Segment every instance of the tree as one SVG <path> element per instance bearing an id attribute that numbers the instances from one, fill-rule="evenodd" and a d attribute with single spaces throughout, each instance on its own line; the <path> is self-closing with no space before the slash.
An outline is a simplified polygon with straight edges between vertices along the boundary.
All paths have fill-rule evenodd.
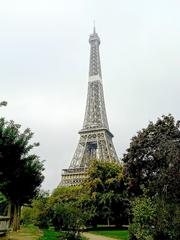
<path id="1" fill-rule="evenodd" d="M 70 187 L 59 187 L 55 189 L 51 196 L 50 195 L 48 203 L 50 218 L 52 223 L 56 230 L 61 230 L 66 231 L 66 239 L 81 239 L 80 236 L 80 232 L 85 226 L 90 217 L 89 210 L 90 209 L 83 209 L 82 206 L 82 200 L 86 194 L 83 189 L 82 186 L 72 186 Z"/>
<path id="2" fill-rule="evenodd" d="M 130 225 L 129 230 L 130 239 L 133 239 L 133 236 L 135 239 L 142 240 L 153 240 L 153 232 L 155 225 L 155 219 L 157 215 L 156 212 L 156 208 L 153 201 L 149 198 L 145 197 L 143 198 L 136 198 L 132 206 L 133 219 L 133 223 Z"/>
<path id="3" fill-rule="evenodd" d="M 83 191 L 82 186 L 70 186 L 68 187 L 57 187 L 52 193 L 48 201 L 50 207 L 57 203 L 63 203 L 70 202 L 72 203 L 78 200 L 83 193 Z"/>
<path id="4" fill-rule="evenodd" d="M 126 174 L 128 178 L 129 192 L 133 195 L 141 195 L 144 191 L 148 191 L 149 195 L 157 194 L 162 195 L 166 198 L 173 201 L 180 201 L 180 191 L 176 186 L 180 185 L 180 128 L 179 122 L 176 123 L 172 115 L 168 115 L 158 119 L 156 123 L 150 122 L 147 128 L 143 129 L 138 132 L 137 136 L 133 137 L 129 147 L 126 154 L 124 155 L 123 160 L 125 162 Z"/>
<path id="5" fill-rule="evenodd" d="M 137 240 L 152 239 L 157 239 L 178 240 L 180 236 L 180 227 L 179 214 L 180 210 L 179 206 L 180 200 L 180 192 L 178 187 L 180 184 L 180 127 L 179 120 L 177 123 L 172 115 L 163 116 L 154 123 L 150 122 L 148 127 L 138 132 L 137 136 L 133 137 L 127 152 L 123 158 L 125 165 L 129 193 L 133 202 L 132 207 L 133 222 L 129 231 L 135 234 Z M 135 197 L 142 196 L 140 200 Z"/>
<path id="6" fill-rule="evenodd" d="M 180 205 L 166 203 L 165 200 L 158 197 L 157 196 L 152 198 L 145 196 L 142 197 L 137 197 L 133 202 L 132 206 L 133 222 L 129 228 L 129 235 L 130 239 L 134 239 L 134 237 L 139 240 L 159 240 L 163 239 L 170 240 L 180 240 L 180 220 L 179 216 L 180 212 Z"/>
<path id="7" fill-rule="evenodd" d="M 126 187 L 124 183 L 124 170 L 122 165 L 114 162 L 110 163 L 111 162 L 99 161 L 92 161 L 88 173 L 88 178 L 84 186 L 86 190 L 89 190 L 90 198 L 92 202 L 92 207 L 96 206 L 95 210 L 97 219 L 103 219 L 108 224 L 113 223 L 117 225 L 121 225 L 123 223 L 127 222 L 127 207 L 129 203 L 128 199 L 126 197 Z"/>
<path id="8" fill-rule="evenodd" d="M 39 160 L 39 157 L 34 154 L 29 153 L 34 147 L 40 145 L 36 143 L 30 144 L 30 141 L 33 135 L 30 129 L 26 129 L 21 134 L 20 129 L 21 125 L 16 124 L 12 121 L 7 122 L 3 117 L 0 120 L 0 183 L 0 191 L 5 195 L 11 206 L 11 211 L 13 219 L 13 229 L 16 230 L 19 228 L 20 213 L 21 207 L 23 204 L 27 203 L 38 193 L 40 185 L 44 178 L 42 174 L 43 168 L 43 162 Z"/>
<path id="9" fill-rule="evenodd" d="M 47 192 L 41 191 L 38 195 L 38 196 L 33 199 L 31 204 L 30 206 L 26 206 L 22 208 L 21 221 L 25 224 L 33 224 L 41 228 L 48 228 L 49 226 L 50 217 L 49 216 L 49 206 L 48 208 L 49 193 Z"/>

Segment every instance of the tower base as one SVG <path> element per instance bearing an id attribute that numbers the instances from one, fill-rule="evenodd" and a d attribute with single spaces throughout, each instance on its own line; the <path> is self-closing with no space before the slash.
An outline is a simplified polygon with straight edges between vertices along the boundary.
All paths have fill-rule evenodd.
<path id="1" fill-rule="evenodd" d="M 61 181 L 59 185 L 60 186 L 72 186 L 81 185 L 87 177 L 88 176 L 87 173 L 87 168 L 81 167 L 77 168 L 75 168 L 63 169 Z"/>

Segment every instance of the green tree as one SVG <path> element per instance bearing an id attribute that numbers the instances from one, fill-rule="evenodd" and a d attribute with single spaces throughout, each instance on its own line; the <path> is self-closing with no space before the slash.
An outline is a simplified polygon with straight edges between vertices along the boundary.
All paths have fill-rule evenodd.
<path id="1" fill-rule="evenodd" d="M 129 229 L 129 238 L 132 239 L 135 237 L 139 240 L 153 240 L 153 230 L 155 226 L 156 210 L 156 206 L 155 206 L 153 201 L 149 198 L 143 197 L 145 198 L 136 198 L 136 200 L 134 201 L 132 206 L 133 222 L 130 226 Z"/>
<path id="2" fill-rule="evenodd" d="M 21 219 L 23 224 L 33 224 L 41 228 L 48 228 L 49 226 L 49 220 L 50 222 L 49 213 L 48 201 L 49 199 L 49 193 L 44 191 L 41 191 L 32 201 L 31 205 L 23 207 L 22 210 Z"/>
<path id="3" fill-rule="evenodd" d="M 24 130 L 24 132 L 20 133 L 20 125 L 16 124 L 12 121 L 7 122 L 4 118 L 0 118 L 0 164 L 0 190 L 6 197 L 11 206 L 11 213 L 13 220 L 13 229 L 16 230 L 19 228 L 20 212 L 22 205 L 29 202 L 38 193 L 40 185 L 44 178 L 42 174 L 43 168 L 43 162 L 40 161 L 38 156 L 29 153 L 34 147 L 39 145 L 36 143 L 30 143 L 33 133 L 28 129 Z"/>
<path id="4" fill-rule="evenodd" d="M 86 211 L 82 211 L 82 209 L 81 200 L 84 195 L 83 189 L 82 186 L 72 186 L 70 187 L 60 187 L 56 188 L 50 197 L 49 196 L 48 204 L 51 217 L 51 220 L 53 224 L 57 230 L 63 229 L 64 230 L 73 231 L 77 233 L 79 232 L 81 228 L 85 225 L 89 217 L 88 211 L 86 208 Z"/>
<path id="5" fill-rule="evenodd" d="M 166 202 L 165 200 L 158 197 L 157 196 L 152 198 L 144 196 L 145 197 L 136 198 L 132 205 L 133 222 L 129 228 L 129 238 L 133 240 L 135 236 L 139 240 L 165 240 L 163 239 L 170 240 L 176 240 L 180 239 L 180 206 L 176 204 L 171 204 Z"/>
<path id="6" fill-rule="evenodd" d="M 137 136 L 133 137 L 129 147 L 126 154 L 124 155 L 123 160 L 125 162 L 125 166 L 128 179 L 129 188 L 129 192 L 134 195 L 141 195 L 144 191 L 148 191 L 149 195 L 153 195 L 157 193 L 173 201 L 179 201 L 180 197 L 180 191 L 175 187 L 180 185 L 180 133 L 179 122 L 176 123 L 172 115 L 168 115 L 158 119 L 156 123 L 150 122 L 147 128 L 143 129 L 138 132 Z"/>
<path id="7" fill-rule="evenodd" d="M 79 234 L 87 223 L 90 217 L 89 210 L 90 209 L 83 209 L 82 206 L 82 202 L 85 198 L 86 195 L 82 186 L 73 186 L 69 187 L 59 187 L 55 189 L 51 196 L 50 195 L 48 203 L 50 218 L 52 223 L 56 230 L 63 230 L 67 232 L 67 239 L 81 239 Z"/>
<path id="8" fill-rule="evenodd" d="M 48 201 L 50 207 L 57 203 L 60 203 L 73 202 L 77 201 L 83 193 L 83 191 L 82 186 L 71 186 L 67 187 L 57 187 L 52 193 Z"/>
<path id="9" fill-rule="evenodd" d="M 76 204 L 68 203 L 58 203 L 53 206 L 53 214 L 52 221 L 57 230 L 61 230 L 72 231 L 78 233 L 79 233 L 81 229 L 85 226 L 86 218 L 86 212 L 82 212 L 81 209 L 78 208 Z"/>
<path id="10" fill-rule="evenodd" d="M 126 187 L 124 181 L 124 170 L 122 165 L 114 162 L 111 163 L 103 161 L 92 161 L 88 173 L 88 178 L 84 186 L 89 192 L 92 206 L 96 206 L 95 212 L 96 212 L 97 221 L 100 221 L 97 219 L 102 219 L 108 224 L 113 223 L 117 225 L 121 225 L 127 221 L 127 207 L 129 203 L 126 194 Z"/>
<path id="11" fill-rule="evenodd" d="M 135 207 L 134 204 L 132 213 L 133 217 L 133 224 L 137 239 L 168 239 L 166 240 L 174 239 L 172 240 L 179 239 L 180 222 L 178 220 L 179 218 L 180 190 L 176 187 L 180 185 L 180 127 L 179 120 L 177 123 L 172 115 L 163 116 L 154 123 L 150 122 L 148 127 L 138 132 L 137 136 L 133 137 L 126 154 L 124 155 L 123 160 L 125 163 L 126 174 L 129 193 L 133 200 L 137 196 L 145 196 L 145 199 L 135 201 Z M 155 215 L 150 214 L 155 211 Z M 149 204 L 146 203 L 150 200 Z"/>

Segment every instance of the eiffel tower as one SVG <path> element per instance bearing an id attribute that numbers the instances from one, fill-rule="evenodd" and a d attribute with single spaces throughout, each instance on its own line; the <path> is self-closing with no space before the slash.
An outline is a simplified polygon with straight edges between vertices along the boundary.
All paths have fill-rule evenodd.
<path id="1" fill-rule="evenodd" d="M 112 141 L 113 136 L 109 129 L 106 112 L 104 99 L 102 79 L 100 59 L 99 48 L 100 43 L 100 39 L 94 27 L 93 35 L 92 33 L 89 38 L 90 48 L 89 80 L 88 81 L 88 92 L 86 106 L 85 116 L 82 130 L 79 131 L 80 139 L 76 150 L 72 160 L 68 169 L 63 169 L 62 177 L 61 181 L 60 186 L 70 186 L 77 185 L 81 184 L 83 180 L 87 177 L 87 171 L 89 164 L 91 160 L 107 161 L 110 162 L 114 161 L 118 162 L 118 158 Z"/>

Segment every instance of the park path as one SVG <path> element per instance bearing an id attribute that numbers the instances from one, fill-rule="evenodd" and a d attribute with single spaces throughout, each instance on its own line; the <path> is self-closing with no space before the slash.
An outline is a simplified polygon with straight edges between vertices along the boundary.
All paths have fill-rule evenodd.
<path id="1" fill-rule="evenodd" d="M 85 232 L 84 234 L 83 232 L 83 236 L 90 240 L 114 240 L 116 239 L 108 237 L 97 235 L 90 233 Z"/>
<path id="2" fill-rule="evenodd" d="M 37 229 L 33 231 L 31 229 L 31 231 L 27 228 L 23 228 L 23 227 L 17 232 L 10 232 L 7 237 L 0 238 L 2 240 L 37 240 L 43 235 L 41 230 Z"/>

